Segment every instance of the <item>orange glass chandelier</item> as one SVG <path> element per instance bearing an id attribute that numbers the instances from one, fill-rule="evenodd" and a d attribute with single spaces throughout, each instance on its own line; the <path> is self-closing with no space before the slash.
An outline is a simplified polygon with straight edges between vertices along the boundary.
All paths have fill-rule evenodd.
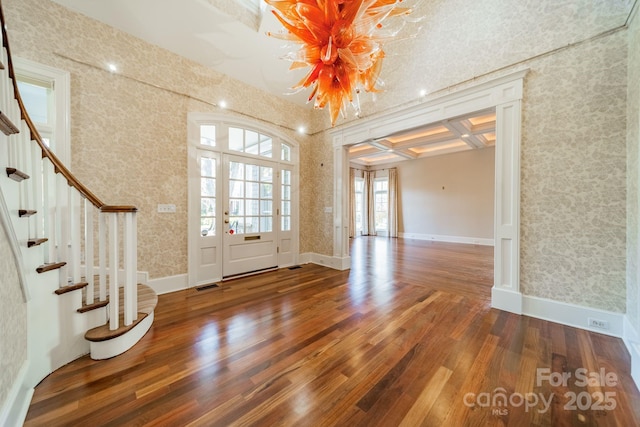
<path id="1" fill-rule="evenodd" d="M 359 114 L 358 94 L 362 90 L 369 92 L 379 92 L 379 76 L 385 54 L 381 43 L 395 37 L 405 22 L 390 22 L 390 18 L 409 14 L 412 9 L 400 6 L 401 0 L 264 0 L 274 8 L 272 12 L 284 27 L 283 31 L 276 33 L 267 33 L 271 36 L 294 42 L 302 45 L 299 50 L 287 54 L 284 58 L 292 61 L 291 69 L 310 67 L 308 74 L 291 89 L 301 90 L 312 87 L 309 102 L 315 98 L 314 107 L 321 109 L 328 105 L 332 126 L 334 125 L 340 112 L 345 112 L 346 107 L 351 103 Z"/>

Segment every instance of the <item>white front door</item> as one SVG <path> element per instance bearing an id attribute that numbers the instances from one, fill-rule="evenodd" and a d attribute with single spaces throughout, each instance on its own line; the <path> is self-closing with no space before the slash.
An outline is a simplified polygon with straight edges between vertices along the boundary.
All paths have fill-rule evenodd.
<path id="1" fill-rule="evenodd" d="M 277 213 L 280 188 L 277 183 L 278 169 L 277 163 L 268 161 L 227 154 L 223 156 L 223 175 L 226 182 L 223 189 L 223 241 L 222 245 L 223 257 L 223 278 L 278 267 Z"/>

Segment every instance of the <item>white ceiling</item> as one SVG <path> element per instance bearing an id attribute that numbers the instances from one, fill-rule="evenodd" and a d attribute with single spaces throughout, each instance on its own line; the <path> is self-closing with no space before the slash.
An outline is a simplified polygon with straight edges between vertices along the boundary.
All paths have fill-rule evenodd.
<path id="1" fill-rule="evenodd" d="M 285 46 L 283 41 L 266 35 L 267 31 L 278 32 L 282 27 L 269 11 L 263 0 L 52 0 L 64 6 L 158 46 L 195 61 L 274 95 L 302 105 L 307 104 L 308 90 L 292 95 L 290 88 L 306 74 L 306 68 L 289 72 L 289 62 L 279 58 L 288 52 L 297 49 L 297 45 Z M 470 116 L 444 121 L 353 146 L 350 150 L 350 161 L 361 165 L 370 166 L 493 146 L 495 142 L 495 112 L 485 111 Z M 251 13 L 243 6 L 244 2 L 254 2 L 254 9 Z M 261 5 L 261 13 L 256 14 L 256 2 Z"/>
<path id="2" fill-rule="evenodd" d="M 291 95 L 290 87 L 297 83 L 306 73 L 305 69 L 289 71 L 290 62 L 279 58 L 297 46 L 286 48 L 285 42 L 266 35 L 267 31 L 277 32 L 282 27 L 268 10 L 264 10 L 260 17 L 254 17 L 243 5 L 243 0 L 52 0 L 57 3 L 158 46 L 202 64 L 258 88 L 293 102 L 304 105 L 309 94 L 305 92 Z M 222 12 L 214 3 L 237 12 L 232 15 Z M 246 15 L 252 17 L 256 28 L 252 28 L 251 22 L 244 24 Z"/>

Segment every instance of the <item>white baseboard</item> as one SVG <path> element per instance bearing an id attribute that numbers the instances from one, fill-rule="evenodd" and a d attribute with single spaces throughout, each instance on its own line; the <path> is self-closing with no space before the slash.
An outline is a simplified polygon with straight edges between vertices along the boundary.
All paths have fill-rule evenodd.
<path id="1" fill-rule="evenodd" d="M 489 246 L 494 246 L 494 239 L 481 238 L 475 237 L 456 236 L 438 235 L 427 234 L 411 233 L 399 233 L 399 238 L 422 240 L 443 242 L 456 243 L 469 244 Z"/>
<path id="2" fill-rule="evenodd" d="M 26 379 L 29 363 L 27 359 L 23 364 L 10 390 L 4 403 L 0 409 L 0 426 L 11 427 L 17 427 L 22 426 L 26 417 L 32 397 L 35 389 L 26 385 Z"/>
<path id="3" fill-rule="evenodd" d="M 631 376 L 639 390 L 640 388 L 640 336 L 634 326 L 632 325 L 627 316 L 624 316 L 624 333 L 623 340 L 631 357 Z"/>
<path id="4" fill-rule="evenodd" d="M 522 301 L 523 295 L 519 292 L 515 292 L 494 287 L 492 289 L 492 295 L 491 304 L 493 308 L 495 308 L 517 314 L 522 314 Z"/>
<path id="5" fill-rule="evenodd" d="M 177 275 L 154 279 L 150 279 L 147 284 L 159 295 L 173 292 L 183 290 L 188 288 L 188 274 L 181 274 Z"/>
<path id="6" fill-rule="evenodd" d="M 346 270 L 350 269 L 351 263 L 351 257 L 338 257 L 325 255 L 314 253 L 302 253 L 298 256 L 301 264 L 312 263 L 319 265 L 326 266 L 338 270 Z"/>
<path id="7" fill-rule="evenodd" d="M 624 314 L 618 313 L 587 307 L 532 296 L 522 295 L 522 314 L 532 317 L 595 332 L 620 338 L 624 336 Z M 590 326 L 589 319 L 594 319 L 600 321 L 608 322 L 608 329 L 603 329 Z"/>

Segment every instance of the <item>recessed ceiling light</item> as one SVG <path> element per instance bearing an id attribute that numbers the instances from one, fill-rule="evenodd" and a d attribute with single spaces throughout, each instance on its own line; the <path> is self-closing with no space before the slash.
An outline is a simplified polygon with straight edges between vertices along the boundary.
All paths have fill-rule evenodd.
<path id="1" fill-rule="evenodd" d="M 298 133 L 301 134 L 305 134 L 306 132 L 306 128 L 303 126 L 299 126 L 297 130 Z"/>
<path id="2" fill-rule="evenodd" d="M 219 103 L 219 107 L 223 109 L 226 109 L 227 107 L 227 102 L 225 100 L 221 100 Z"/>
<path id="3" fill-rule="evenodd" d="M 421 89 L 419 93 L 421 97 L 422 97 L 426 96 L 427 92 L 426 89 Z"/>
<path id="4" fill-rule="evenodd" d="M 470 137 L 470 134 L 466 133 L 461 135 L 462 138 L 466 138 Z"/>
<path id="5" fill-rule="evenodd" d="M 108 70 L 113 73 L 117 72 L 117 66 L 115 64 L 111 63 L 109 64 L 108 65 Z"/>

